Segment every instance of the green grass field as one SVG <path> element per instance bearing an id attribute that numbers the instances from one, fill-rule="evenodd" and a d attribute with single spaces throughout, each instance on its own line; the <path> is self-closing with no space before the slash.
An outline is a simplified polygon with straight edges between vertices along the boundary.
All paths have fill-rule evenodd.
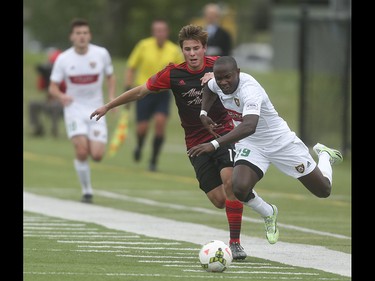
<path id="1" fill-rule="evenodd" d="M 107 228 L 99 224 L 85 223 L 24 211 L 24 280 L 30 281 L 41 280 L 101 280 L 155 280 L 159 281 L 176 280 L 207 280 L 233 278 L 252 280 L 349 280 L 352 278 L 313 269 L 291 266 L 251 256 L 251 249 L 246 249 L 249 256 L 244 262 L 237 262 L 223 274 L 205 273 L 198 264 L 199 245 L 175 240 L 164 240 Z M 134 131 L 134 106 L 131 107 L 128 138 L 114 157 L 106 156 L 101 163 L 91 163 L 93 185 L 95 194 L 94 205 L 179 221 L 200 224 L 227 231 L 225 212 L 214 208 L 199 188 L 193 169 L 186 155 L 183 133 L 174 103 L 172 103 L 172 114 L 168 124 L 168 131 L 156 174 L 147 171 L 150 154 L 150 137 L 146 142 L 141 163 L 134 163 L 131 156 L 135 144 Z M 256 188 L 259 195 L 278 206 L 279 212 L 278 218 L 280 233 L 279 242 L 295 243 L 320 246 L 351 255 L 351 160 L 349 155 L 340 166 L 334 166 L 333 181 L 333 192 L 329 198 L 319 199 L 310 194 L 297 180 L 287 177 L 272 166 Z M 66 136 L 62 120 L 60 126 L 60 137 L 56 139 L 47 134 L 44 138 L 29 137 L 28 102 L 33 99 L 42 99 L 43 95 L 36 90 L 35 64 L 46 59 L 40 55 L 24 54 L 24 124 L 23 161 L 24 191 L 71 201 L 79 201 L 81 194 L 79 183 L 73 167 L 73 148 Z M 288 72 L 252 73 L 264 87 L 270 96 L 280 115 L 286 119 L 293 130 L 297 130 L 298 122 L 297 74 Z M 256 214 L 248 208 L 244 208 L 243 234 L 264 239 L 263 225 Z M 114 59 L 119 94 L 122 90 L 125 60 Z M 109 112 L 107 116 L 110 134 L 114 131 L 119 112 Z M 209 211 L 200 213 L 197 208 L 202 208 Z M 179 204 L 181 209 L 171 207 Z"/>

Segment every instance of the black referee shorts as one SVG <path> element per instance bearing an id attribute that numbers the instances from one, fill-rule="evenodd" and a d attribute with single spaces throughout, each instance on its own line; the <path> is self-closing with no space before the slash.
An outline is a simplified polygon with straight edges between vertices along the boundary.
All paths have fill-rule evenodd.
<path id="1" fill-rule="evenodd" d="M 195 157 L 189 157 L 190 161 L 194 168 L 199 185 L 200 189 L 207 193 L 223 183 L 220 176 L 220 172 L 223 168 L 228 167 L 233 167 L 234 163 L 234 159 L 235 155 L 234 146 L 230 145 L 226 145 L 224 146 L 220 146 L 216 151 L 209 153 L 204 153 L 199 156 Z"/>
<path id="2" fill-rule="evenodd" d="M 170 102 L 171 94 L 169 90 L 163 91 L 156 93 L 151 93 L 136 102 L 136 120 L 137 122 L 150 120 L 152 116 L 156 113 L 163 113 L 167 116 L 169 115 L 170 107 Z"/>

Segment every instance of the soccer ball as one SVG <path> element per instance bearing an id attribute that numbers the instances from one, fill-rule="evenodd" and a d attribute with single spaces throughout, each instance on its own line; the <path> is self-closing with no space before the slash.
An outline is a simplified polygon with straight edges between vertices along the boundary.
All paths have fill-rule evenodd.
<path id="1" fill-rule="evenodd" d="M 222 272 L 227 269 L 230 265 L 233 259 L 231 249 L 223 242 L 219 240 L 212 240 L 201 247 L 199 254 L 199 258 L 201 265 L 206 271 L 211 272 Z"/>

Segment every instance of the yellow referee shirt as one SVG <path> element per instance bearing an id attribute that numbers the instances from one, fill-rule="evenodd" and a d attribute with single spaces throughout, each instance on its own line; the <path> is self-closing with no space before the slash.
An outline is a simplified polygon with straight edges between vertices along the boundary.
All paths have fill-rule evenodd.
<path id="1" fill-rule="evenodd" d="M 132 51 L 128 59 L 127 64 L 128 68 L 133 68 L 137 70 L 136 78 L 134 82 L 135 86 L 140 85 L 146 82 L 148 78 L 156 73 L 161 70 L 170 63 L 182 63 L 184 59 L 183 55 L 179 46 L 169 40 L 165 42 L 162 48 L 158 47 L 155 37 L 150 37 L 141 40 L 138 42 Z"/>

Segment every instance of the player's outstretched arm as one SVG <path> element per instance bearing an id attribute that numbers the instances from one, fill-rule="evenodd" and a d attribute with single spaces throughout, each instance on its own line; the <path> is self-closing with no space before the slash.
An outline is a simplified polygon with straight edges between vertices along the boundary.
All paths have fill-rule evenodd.
<path id="1" fill-rule="evenodd" d="M 146 84 L 144 84 L 128 90 L 123 93 L 113 100 L 109 102 L 103 106 L 97 109 L 90 115 L 90 119 L 91 119 L 96 116 L 96 122 L 110 110 L 120 105 L 126 104 L 136 100 L 137 100 L 141 99 L 152 91 L 147 90 Z"/>

